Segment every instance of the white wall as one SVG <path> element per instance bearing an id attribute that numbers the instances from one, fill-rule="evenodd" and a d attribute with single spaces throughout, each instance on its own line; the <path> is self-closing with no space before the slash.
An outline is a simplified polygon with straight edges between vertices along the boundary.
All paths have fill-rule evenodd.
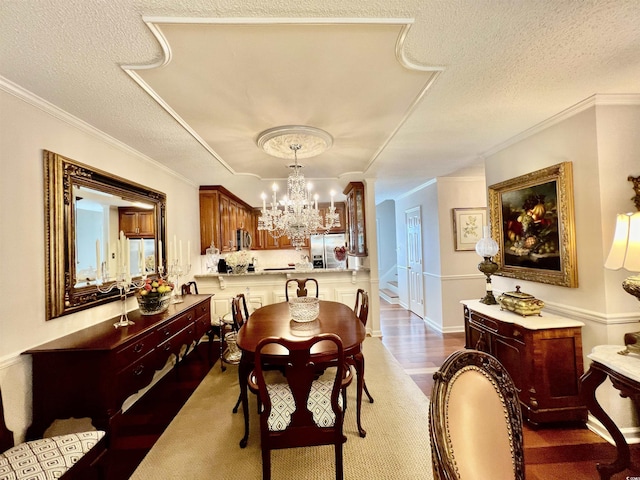
<path id="1" fill-rule="evenodd" d="M 484 294 L 484 276 L 476 269 L 480 259 L 474 251 L 455 251 L 454 245 L 452 208 L 486 207 L 485 181 L 483 176 L 467 177 L 451 177 L 438 178 L 416 191 L 396 201 L 396 222 L 399 226 L 396 238 L 398 250 L 398 273 L 400 302 L 403 306 L 408 307 L 407 260 L 407 243 L 404 217 L 407 210 L 417 206 L 421 206 L 422 222 L 424 298 L 424 320 L 437 330 L 443 332 L 463 331 L 464 327 L 461 300 L 472 298 L 481 298 Z"/>
<path id="2" fill-rule="evenodd" d="M 0 257 L 0 288 L 3 300 L 0 304 L 0 384 L 5 402 L 5 415 L 8 425 L 20 440 L 31 419 L 31 365 L 29 357 L 20 354 L 27 349 L 118 315 L 120 306 L 115 302 L 49 321 L 45 321 L 45 251 L 43 173 L 43 148 L 163 192 L 167 194 L 167 234 L 197 245 L 199 240 L 198 209 L 198 187 L 150 160 L 34 97 L 9 85 L 0 78 Z M 199 258 L 195 255 L 191 263 L 199 265 Z M 136 308 L 134 299 L 130 299 L 129 308 Z"/>
<path id="3" fill-rule="evenodd" d="M 376 225 L 378 244 L 378 256 L 380 280 L 380 288 L 386 288 L 387 282 L 396 280 L 397 274 L 396 249 L 397 249 L 396 238 L 395 202 L 391 199 L 376 205 Z"/>
<path id="4" fill-rule="evenodd" d="M 561 315 L 583 321 L 583 349 L 586 370 L 590 363 L 586 356 L 596 344 L 621 344 L 624 332 L 637 331 L 640 317 L 637 300 L 623 291 L 620 285 L 629 272 L 610 272 L 603 268 L 613 234 L 616 213 L 634 210 L 632 185 L 627 179 L 627 175 L 640 176 L 640 100 L 638 96 L 627 105 L 603 104 L 606 98 L 591 98 L 565 114 L 553 119 L 537 131 L 486 158 L 486 178 L 489 185 L 565 161 L 573 162 L 576 246 L 579 288 L 562 287 L 495 276 L 493 282 L 496 291 L 512 291 L 517 283 L 523 290 L 545 301 L 546 307 Z M 629 402 L 619 398 L 616 392 L 604 390 L 599 396 L 605 409 L 611 412 L 620 425 L 627 426 L 633 422 Z"/>

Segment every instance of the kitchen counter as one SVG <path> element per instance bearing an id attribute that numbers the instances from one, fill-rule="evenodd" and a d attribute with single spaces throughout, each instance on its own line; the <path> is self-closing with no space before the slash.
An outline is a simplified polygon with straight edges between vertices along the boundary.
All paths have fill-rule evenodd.
<path id="1" fill-rule="evenodd" d="M 357 270 L 353 269 L 328 268 L 304 269 L 297 269 L 294 267 L 287 267 L 277 268 L 272 268 L 260 269 L 257 271 L 240 274 L 226 273 L 210 273 L 195 275 L 196 281 L 200 278 L 206 278 L 211 277 L 215 278 L 220 277 L 238 277 L 247 276 L 270 275 L 278 275 L 285 274 L 297 276 L 300 274 L 311 276 L 316 274 L 337 273 L 346 273 L 357 274 L 357 272 L 368 272 L 367 268 L 361 268 Z"/>
<path id="2" fill-rule="evenodd" d="M 212 317 L 223 316 L 230 310 L 230 300 L 239 293 L 244 293 L 254 308 L 265 305 L 285 301 L 285 284 L 287 279 L 312 277 L 317 279 L 319 284 L 319 299 L 337 301 L 354 307 L 357 288 L 370 291 L 370 272 L 368 268 L 350 269 L 331 268 L 298 270 L 294 269 L 262 270 L 240 274 L 205 273 L 194 276 L 200 294 L 212 294 Z"/>

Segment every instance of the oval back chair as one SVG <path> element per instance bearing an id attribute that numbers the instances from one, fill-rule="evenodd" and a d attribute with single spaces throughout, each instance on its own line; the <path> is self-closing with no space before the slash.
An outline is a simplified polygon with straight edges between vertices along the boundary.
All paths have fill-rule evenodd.
<path id="1" fill-rule="evenodd" d="M 517 391 L 509 374 L 496 358 L 486 353 L 474 350 L 456 351 L 446 359 L 439 370 L 435 373 L 429 413 L 429 427 L 431 442 L 434 479 L 445 480 L 489 479 L 496 480 L 524 480 L 524 464 L 522 418 Z"/>

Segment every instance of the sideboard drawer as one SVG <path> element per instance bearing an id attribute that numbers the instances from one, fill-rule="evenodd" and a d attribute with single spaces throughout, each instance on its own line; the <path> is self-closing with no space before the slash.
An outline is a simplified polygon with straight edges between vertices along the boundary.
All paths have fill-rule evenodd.
<path id="1" fill-rule="evenodd" d="M 155 353 L 153 350 L 137 361 L 127 367 L 118 373 L 116 382 L 118 393 L 118 401 L 122 402 L 132 394 L 143 388 L 151 382 L 155 371 Z"/>
<path id="2" fill-rule="evenodd" d="M 471 311 L 469 316 L 472 322 L 482 326 L 496 333 L 499 329 L 499 323 L 493 319 L 490 319 L 481 315 L 479 315 L 475 312 Z"/>
<path id="3" fill-rule="evenodd" d="M 190 323 L 193 323 L 194 317 L 193 310 L 190 310 L 172 320 L 157 328 L 157 344 L 161 343 L 170 338 L 183 329 Z"/>
<path id="4" fill-rule="evenodd" d="M 122 349 L 115 352 L 116 364 L 116 369 L 119 370 L 125 367 L 135 361 L 140 359 L 152 350 L 157 344 L 154 336 L 155 332 L 151 332 L 141 337 L 136 339 L 127 346 Z"/>

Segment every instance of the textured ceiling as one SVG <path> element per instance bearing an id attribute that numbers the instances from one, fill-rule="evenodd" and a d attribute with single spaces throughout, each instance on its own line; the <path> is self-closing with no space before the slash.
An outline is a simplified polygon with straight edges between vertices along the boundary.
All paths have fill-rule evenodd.
<path id="1" fill-rule="evenodd" d="M 396 197 L 431 179 L 478 164 L 485 152 L 594 94 L 640 94 L 640 7 L 637 0 L 586 1 L 548 0 L 509 1 L 391 0 L 379 1 L 347 0 L 250 2 L 197 0 L 0 0 L 0 75 L 199 184 L 223 184 L 250 203 L 258 205 L 260 192 L 275 179 L 287 176 L 282 162 L 258 149 L 255 138 L 264 129 L 291 123 L 309 124 L 330 132 L 335 142 L 327 152 L 304 163 L 307 178 L 317 177 L 316 190 L 341 189 L 348 181 L 365 177 L 376 180 L 376 201 Z M 153 95 L 141 88 L 141 79 Z"/>

